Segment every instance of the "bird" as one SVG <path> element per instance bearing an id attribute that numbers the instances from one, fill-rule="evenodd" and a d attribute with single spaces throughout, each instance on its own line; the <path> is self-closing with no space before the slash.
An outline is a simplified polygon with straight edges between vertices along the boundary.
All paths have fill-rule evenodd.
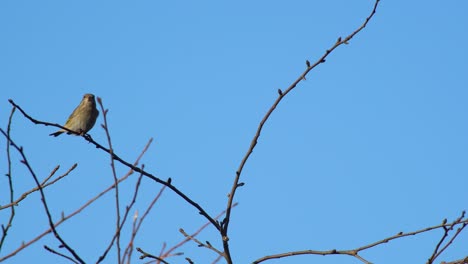
<path id="1" fill-rule="evenodd" d="M 96 107 L 95 96 L 92 94 L 85 94 L 82 100 L 69 117 L 64 126 L 70 130 L 74 131 L 79 134 L 82 135 L 92 129 L 97 119 L 99 112 Z M 56 137 L 65 132 L 68 134 L 73 134 L 70 132 L 62 129 L 49 135 Z"/>

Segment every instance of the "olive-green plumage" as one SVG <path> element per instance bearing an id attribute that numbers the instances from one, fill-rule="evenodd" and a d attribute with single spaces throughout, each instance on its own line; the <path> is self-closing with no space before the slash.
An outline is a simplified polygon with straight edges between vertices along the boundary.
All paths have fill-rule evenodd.
<path id="1" fill-rule="evenodd" d="M 95 98 L 93 94 L 85 94 L 81 102 L 72 113 L 69 117 L 64 126 L 64 127 L 81 134 L 87 133 L 94 125 L 99 114 L 99 112 L 96 107 Z M 68 134 L 72 134 L 62 129 L 60 130 L 49 135 L 52 136 L 57 136 L 65 132 Z"/>

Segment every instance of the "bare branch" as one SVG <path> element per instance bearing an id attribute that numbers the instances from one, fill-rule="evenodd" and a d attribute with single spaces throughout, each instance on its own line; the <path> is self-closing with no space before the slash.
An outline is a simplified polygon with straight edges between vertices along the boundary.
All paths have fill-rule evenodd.
<path id="1" fill-rule="evenodd" d="M 443 262 L 440 263 L 443 264 L 468 264 L 468 256 L 462 259 L 457 260 L 448 262 L 443 261 Z"/>
<path id="2" fill-rule="evenodd" d="M 142 253 L 142 256 L 140 256 L 140 259 L 149 258 L 151 258 L 159 261 L 165 264 L 169 264 L 168 262 L 160 258 L 145 252 L 140 248 L 138 247 L 136 249 L 138 252 Z"/>
<path id="3" fill-rule="evenodd" d="M 214 247 L 207 241 L 204 243 L 192 236 L 188 234 L 181 228 L 180 227 L 179 231 L 186 239 L 191 240 L 198 244 L 200 247 L 204 247 L 212 250 L 218 254 L 218 255 L 223 256 L 224 256 L 224 253 Z"/>
<path id="4" fill-rule="evenodd" d="M 119 233 L 123 227 L 125 223 L 128 218 L 131 208 L 132 208 L 136 201 L 141 183 L 142 177 L 141 173 L 136 184 L 134 194 L 132 199 L 130 203 L 126 208 L 126 210 L 122 219 L 122 222 L 119 227 Z M 107 253 L 110 249 L 112 244 L 112 241 L 111 243 L 106 251 L 103 255 L 104 256 L 100 257 L 97 263 L 100 263 L 104 258 Z M 127 254 L 127 248 L 124 252 L 123 256 L 118 255 L 120 259 L 121 257 L 121 263 L 125 263 L 125 258 Z M 114 236 L 113 240 L 117 237 L 117 232 Z M 144 167 L 144 165 L 142 165 L 142 170 Z"/>
<path id="5" fill-rule="evenodd" d="M 268 260 L 277 259 L 291 256 L 302 255 L 347 255 L 352 256 L 362 261 L 364 263 L 369 264 L 372 263 L 362 258 L 358 253 L 373 247 L 390 242 L 390 241 L 398 239 L 409 236 L 413 236 L 422 233 L 437 229 L 444 229 L 460 225 L 464 226 L 468 224 L 468 219 L 461 219 L 459 218 L 451 223 L 444 223 L 434 226 L 411 232 L 406 233 L 400 232 L 393 236 L 388 237 L 378 241 L 355 249 L 347 250 L 337 250 L 335 249 L 323 251 L 313 250 L 306 250 L 290 252 L 282 253 L 263 257 L 252 262 L 253 264 L 257 264 Z"/>
<path id="6" fill-rule="evenodd" d="M 159 199 L 162 195 L 166 187 L 167 186 L 162 186 L 162 187 L 158 193 L 148 206 L 141 218 L 137 221 L 138 217 L 136 213 L 134 219 L 132 232 L 131 236 L 130 241 L 127 246 L 124 255 L 124 259 L 126 255 L 130 261 L 130 256 L 132 255 L 133 251 L 134 240 L 136 237 L 144 220 L 145 220 L 147 216 L 152 209 L 155 204 Z"/>
<path id="7" fill-rule="evenodd" d="M 429 259 L 428 260 L 427 264 L 431 264 L 434 263 L 435 259 L 442 254 L 443 251 L 451 244 L 467 225 L 468 223 L 462 223 L 461 225 L 453 236 L 446 244 L 443 248 L 439 250 L 440 247 L 446 238 L 448 237 L 449 233 L 455 226 L 456 225 L 460 224 L 463 219 L 465 215 L 465 211 L 463 211 L 460 217 L 455 220 L 451 225 L 450 227 L 444 227 L 444 233 L 443 235 L 436 246 L 433 253 Z M 447 219 L 444 219 L 443 223 L 445 223 Z"/>
<path id="8" fill-rule="evenodd" d="M 6 150 L 8 169 L 7 175 L 10 197 L 10 203 L 13 203 L 14 197 L 14 192 L 12 176 L 11 156 L 10 149 L 10 144 L 8 140 L 7 141 L 6 146 Z M 12 205 L 10 212 L 10 216 L 6 225 L 5 227 L 2 223 L 2 236 L 0 240 L 0 252 L 9 230 L 11 228 L 15 215 L 15 209 Z M 10 137 L 11 125 L 13 116 L 16 108 L 14 107 L 13 107 L 10 114 L 8 121 L 7 130 L 7 135 L 8 139 Z M 0 207 L 1 211 L 2 207 Z"/>
<path id="9" fill-rule="evenodd" d="M 167 250 L 164 254 L 160 254 L 160 257 L 165 258 L 169 256 L 172 252 L 183 245 L 187 242 L 191 240 L 191 237 L 195 237 L 209 225 L 209 222 L 207 222 L 196 231 L 187 237 L 182 241 L 178 243 L 178 244 Z M 227 212 L 224 210 L 218 214 L 215 218 L 215 220 L 219 219 L 222 216 Z M 238 204 L 239 203 L 234 203 L 233 206 L 233 208 L 237 206 Z"/>
<path id="10" fill-rule="evenodd" d="M 115 234 L 109 247 L 105 252 L 101 260 L 103 260 L 105 256 L 111 247 L 115 239 L 116 242 L 118 264 L 122 263 L 121 260 L 120 234 L 121 228 L 120 221 L 121 223 L 120 216 L 121 218 L 120 212 L 119 189 L 118 179 L 116 171 L 115 166 L 113 155 L 114 151 L 113 150 L 112 143 L 110 135 L 108 128 L 107 117 L 108 110 L 103 108 L 102 99 L 98 96 L 97 100 L 100 106 L 103 117 L 104 123 L 102 126 L 106 134 L 107 139 L 109 147 L 109 151 L 111 162 L 111 166 L 115 187 L 115 196 L 116 218 L 116 229 Z"/>
<path id="11" fill-rule="evenodd" d="M 113 184 L 91 199 L 80 207 L 70 214 L 66 216 L 62 216 L 60 220 L 56 222 L 54 226 L 57 227 L 69 219 L 82 212 L 86 208 L 100 198 L 105 194 L 114 188 L 115 184 L 114 182 Z M 19 252 L 33 244 L 49 233 L 53 231 L 50 227 L 49 229 L 43 232 L 39 235 L 29 241 L 24 243 L 15 250 L 7 255 L 0 258 L 0 262 L 12 257 Z M 134 166 L 137 166 L 141 159 L 148 149 L 151 144 L 153 140 L 152 137 L 147 143 L 138 157 L 134 163 Z M 133 174 L 133 170 L 131 168 L 126 174 L 119 179 L 119 183 L 129 178 L 129 176 Z"/>
<path id="12" fill-rule="evenodd" d="M 54 225 L 50 211 L 48 207 L 43 189 L 35 173 L 27 160 L 26 156 L 22 147 L 20 147 L 14 143 L 7 133 L 0 128 L 1 133 L 5 136 L 10 143 L 20 154 L 22 158 L 22 163 L 26 166 L 33 178 L 39 190 L 41 196 L 41 200 L 45 210 L 49 223 L 50 228 L 51 228 L 54 235 L 60 242 L 62 246 L 66 248 L 74 257 L 79 263 L 85 263 L 79 256 L 63 239 L 58 233 Z"/>
<path id="13" fill-rule="evenodd" d="M 80 263 L 76 261 L 70 257 L 56 251 L 47 246 L 44 246 L 45 249 L 50 252 L 57 255 L 67 259 L 73 262 L 74 263 Z"/>
<path id="14" fill-rule="evenodd" d="M 369 16 L 367 17 L 362 25 L 344 39 L 338 38 L 334 45 L 325 52 L 314 64 L 310 65 L 310 61 L 306 61 L 306 69 L 287 89 L 283 91 L 279 89 L 277 98 L 265 115 L 259 124 L 255 134 L 246 153 L 243 158 L 236 172 L 235 178 L 230 192 L 228 198 L 226 209 L 226 217 L 224 220 L 220 230 L 226 255 L 226 261 L 231 264 L 232 260 L 230 255 L 228 231 L 233 200 L 237 190 L 240 186 L 239 181 L 244 167 L 256 146 L 264 125 L 266 123 L 273 112 L 285 96 L 295 88 L 301 81 L 305 80 L 308 73 L 318 65 L 324 63 L 329 54 L 335 50 L 339 45 L 348 44 L 351 39 L 363 29 L 365 28 L 376 12 L 380 0 L 376 0 L 373 8 Z"/>
<path id="15" fill-rule="evenodd" d="M 56 166 L 51 172 L 47 178 L 40 184 L 43 189 L 51 185 L 52 185 L 63 178 L 69 175 L 71 171 L 73 171 L 77 166 L 76 162 L 74 165 L 63 174 L 56 178 L 52 181 L 51 182 L 47 182 L 56 172 L 59 168 L 61 166 Z M 28 196 L 34 192 L 38 191 L 40 189 L 37 187 L 35 187 L 30 190 L 22 194 L 18 199 L 13 202 L 6 205 L 0 207 L 0 210 L 17 205 Z"/>
<path id="16" fill-rule="evenodd" d="M 207 222 L 196 231 L 190 235 L 188 235 L 184 232 L 181 234 L 185 234 L 185 239 L 180 242 L 166 251 L 165 252 L 166 244 L 165 242 L 159 254 L 159 258 L 161 259 L 165 259 L 172 256 L 179 256 L 183 254 L 181 253 L 171 253 L 175 250 L 194 238 L 200 233 L 207 227 L 211 224 Z M 226 213 L 223 210 L 222 212 L 218 214 L 215 218 L 215 220 L 216 220 Z M 217 261 L 218 260 L 223 257 L 223 254 L 219 255 L 218 253 Z M 239 203 L 235 203 L 232 207 L 236 207 Z M 134 243 L 133 242 L 133 238 L 132 240 L 129 245 Z"/>

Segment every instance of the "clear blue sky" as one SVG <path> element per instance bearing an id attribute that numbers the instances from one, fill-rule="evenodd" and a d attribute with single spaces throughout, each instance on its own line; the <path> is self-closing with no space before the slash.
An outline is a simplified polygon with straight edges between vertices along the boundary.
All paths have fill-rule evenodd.
<path id="1" fill-rule="evenodd" d="M 164 179 L 171 177 L 174 184 L 214 215 L 224 209 L 237 166 L 247 150 L 258 123 L 276 97 L 278 88 L 286 88 L 305 68 L 305 60 L 315 61 L 341 36 L 347 35 L 361 24 L 372 8 L 374 1 L 118 1 L 0 1 L 0 122 L 4 129 L 11 107 L 6 99 L 12 98 L 34 117 L 46 121 L 63 123 L 85 93 L 92 93 L 102 98 L 106 108 L 115 151 L 129 161 L 133 161 L 151 136 L 155 141 L 143 160 L 149 171 Z M 235 196 L 240 205 L 233 212 L 230 233 L 231 250 L 236 263 L 248 263 L 265 255 L 296 250 L 348 249 L 364 245 L 403 231 L 411 231 L 440 223 L 445 218 L 453 219 L 468 208 L 466 192 L 468 169 L 468 98 L 467 1 L 383 1 L 376 15 L 367 28 L 347 45 L 340 47 L 281 103 L 265 127 L 258 145 L 245 168 L 241 181 L 246 183 Z M 64 173 L 75 161 L 79 165 L 72 175 L 45 191 L 55 219 L 59 219 L 62 211 L 69 213 L 113 182 L 108 156 L 80 138 L 71 136 L 49 137 L 54 128 L 34 125 L 17 113 L 13 125 L 13 139 L 24 147 L 31 163 L 42 180 L 58 164 Z M 145 222 L 136 245 L 156 254 L 165 241 L 170 247 L 182 239 L 179 228 L 192 232 L 206 221 L 196 210 L 168 190 Z M 112 194 L 107 196 L 57 230 L 90 264 L 102 253 L 113 233 L 115 212 Z M 376 263 L 425 263 L 442 233 L 437 231 L 420 236 L 403 239 L 366 251 L 363 256 Z M 0 257 L 48 228 L 38 194 L 34 194 L 17 207 L 16 219 Z M 69 263 L 45 251 L 42 246 L 57 247 L 58 242 L 51 235 L 4 263 Z M 301 256 L 268 263 L 361 263 L 347 256 Z M 13 176 L 18 195 L 35 185 L 15 154 Z M 453 260 L 467 255 L 468 234 L 464 233 L 439 260 Z M 197 263 L 210 263 L 216 255 L 190 242 L 182 250 Z M 140 201 L 135 208 L 141 212 L 161 186 L 144 179 Z M 210 227 L 199 238 L 220 247 L 219 236 Z M 127 203 L 134 188 L 134 179 L 121 186 L 123 203 Z M 7 177 L 0 177 L 0 202 L 7 202 Z M 104 130 L 98 125 L 89 133 L 99 142 L 106 143 Z M 5 140 L 1 138 L 1 174 L 6 174 Z M 173 257 L 169 263 L 187 263 L 182 257 Z M 113 250 L 105 263 L 116 263 Z M 128 169 L 117 165 L 118 174 L 123 175 Z M 0 221 L 5 224 L 7 212 L 0 212 Z M 135 253 L 133 263 L 141 263 Z"/>

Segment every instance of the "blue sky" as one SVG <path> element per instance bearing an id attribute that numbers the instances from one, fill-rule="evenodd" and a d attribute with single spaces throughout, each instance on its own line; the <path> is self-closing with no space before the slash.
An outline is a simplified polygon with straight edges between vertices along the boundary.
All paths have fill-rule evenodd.
<path id="1" fill-rule="evenodd" d="M 278 88 L 287 88 L 305 69 L 305 60 L 315 61 L 341 36 L 346 36 L 361 24 L 372 8 L 374 1 L 240 1 L 0 1 L 0 88 L 0 119 L 4 129 L 11 108 L 7 100 L 11 98 L 34 117 L 45 121 L 63 123 L 86 92 L 103 98 L 115 151 L 128 161 L 133 161 L 151 136 L 155 140 L 142 161 L 148 170 L 163 179 L 171 177 L 174 184 L 215 216 L 224 209 L 237 167 L 248 148 L 258 123 L 276 98 Z M 383 1 L 370 25 L 347 45 L 341 46 L 281 103 L 265 126 L 258 145 L 246 166 L 241 181 L 246 184 L 238 191 L 230 229 L 230 244 L 235 263 L 248 263 L 265 255 L 297 250 L 349 249 L 371 243 L 402 231 L 411 231 L 438 224 L 445 218 L 454 219 L 467 208 L 466 197 L 468 148 L 467 103 L 468 66 L 466 1 Z M 74 162 L 79 164 L 73 174 L 45 191 L 55 219 L 63 212 L 69 213 L 113 182 L 109 157 L 80 138 L 71 136 L 49 137 L 54 128 L 34 125 L 16 113 L 13 124 L 13 139 L 24 148 L 33 167 L 42 180 L 57 164 L 64 173 Z M 193 232 L 206 220 L 173 193 L 167 191 L 149 216 L 135 245 L 157 254 L 164 242 L 171 246 L 183 239 L 178 228 Z M 113 233 L 115 215 L 113 195 L 107 196 L 59 228 L 59 232 L 90 263 L 95 262 Z M 399 240 L 362 253 L 365 258 L 376 263 L 425 263 L 442 233 L 436 232 Z M 8 253 L 48 227 L 38 194 L 34 194 L 17 207 L 17 215 L 0 257 Z M 50 235 L 4 263 L 69 263 L 43 250 L 43 245 L 57 248 L 58 242 Z M 300 256 L 265 263 L 337 263 L 361 263 L 347 256 Z M 14 181 L 18 195 L 34 186 L 34 182 L 14 154 Z M 197 263 L 210 263 L 216 256 L 209 251 L 190 243 L 180 250 Z M 145 178 L 136 208 L 141 212 L 162 186 Z M 467 236 L 465 232 L 438 261 L 466 257 Z M 213 228 L 207 228 L 199 238 L 221 248 L 219 238 Z M 98 123 L 90 133 L 97 142 L 106 143 L 101 114 Z M 128 203 L 134 188 L 135 177 L 121 186 L 123 203 Z M 1 193 L 7 193 L 6 177 L 0 177 Z M 173 257 L 169 263 L 186 263 L 183 257 Z M 6 159 L 3 153 L 1 159 L 2 174 L 6 173 Z M 111 251 L 106 263 L 115 263 L 115 251 Z M 118 175 L 126 174 L 127 169 L 118 165 Z M 1 211 L 0 220 L 5 223 L 7 214 Z M 3 205 L 9 198 L 2 194 L 0 200 Z M 135 253 L 133 263 L 141 263 Z"/>

